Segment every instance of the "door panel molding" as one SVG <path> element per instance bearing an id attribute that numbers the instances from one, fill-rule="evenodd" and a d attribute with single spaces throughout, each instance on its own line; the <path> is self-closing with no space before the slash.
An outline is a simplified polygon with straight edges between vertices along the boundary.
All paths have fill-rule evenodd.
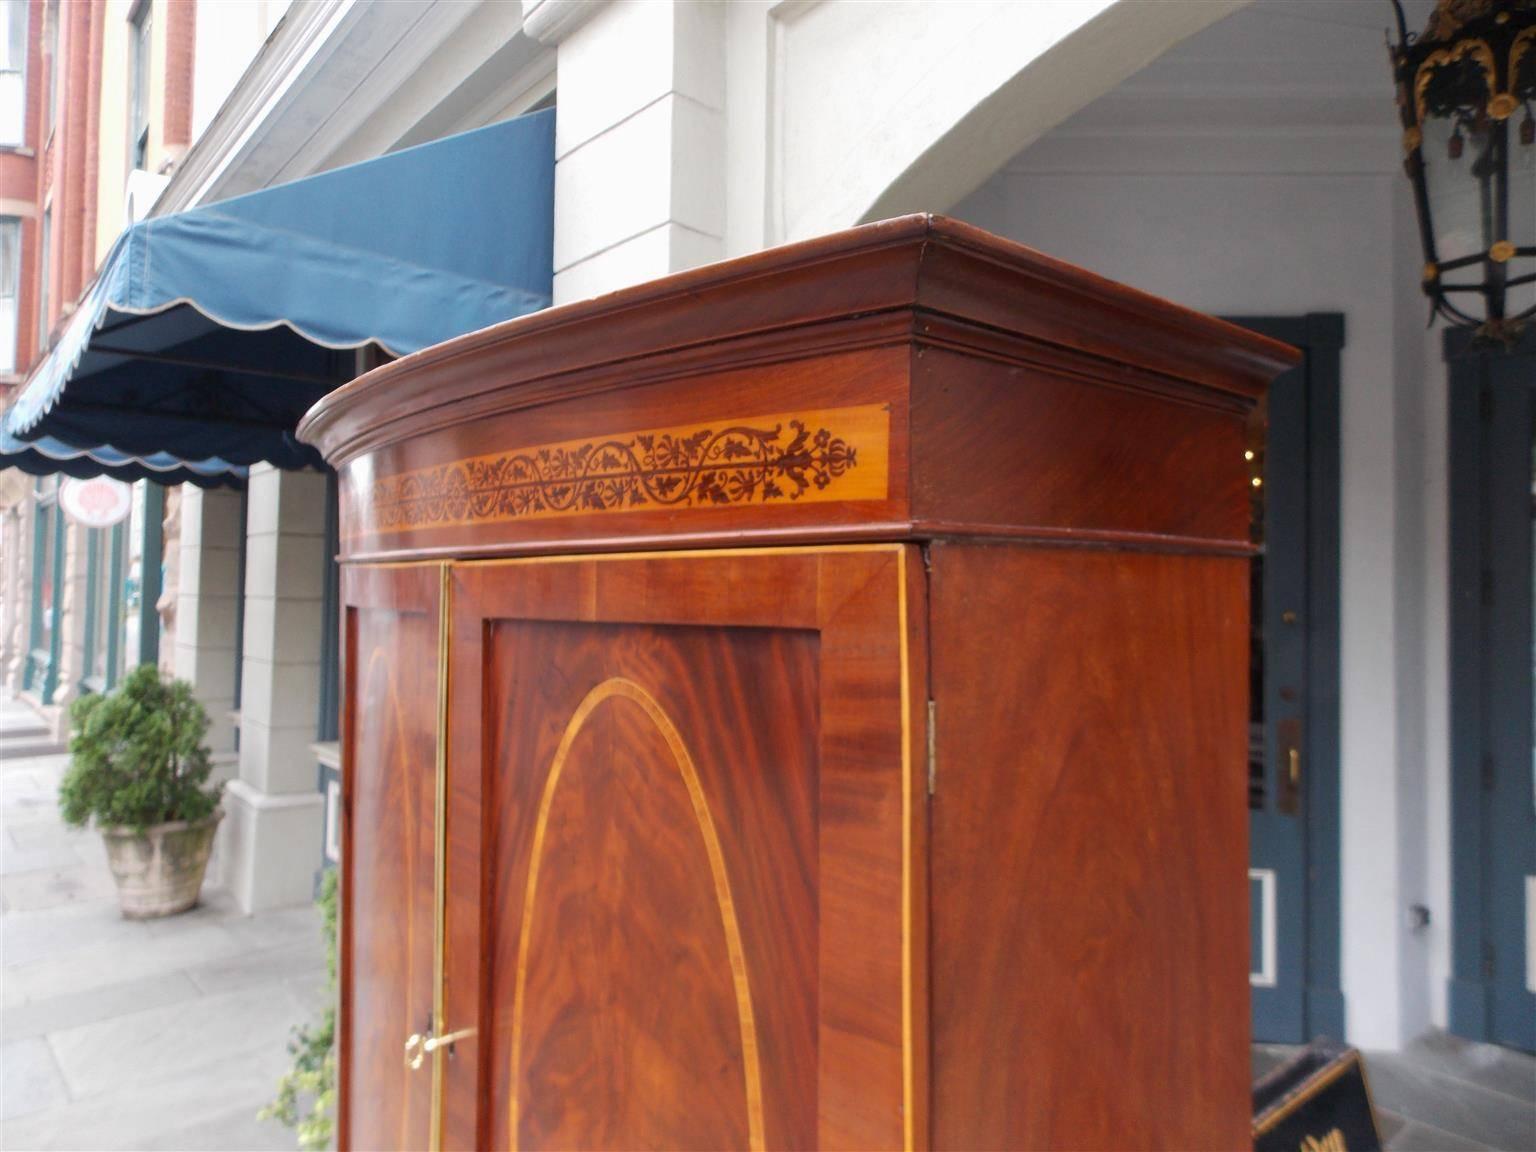
<path id="1" fill-rule="evenodd" d="M 1536 1050 L 1536 995 L 1527 986 L 1526 878 L 1536 867 L 1536 800 L 1532 794 L 1532 522 L 1529 502 L 1533 433 L 1536 429 L 1536 330 L 1532 328 L 1512 348 L 1485 348 L 1460 329 L 1445 333 L 1444 348 L 1448 371 L 1450 562 L 1451 911 L 1452 969 L 1448 998 L 1450 1030 L 1464 1037 Z"/>
<path id="2" fill-rule="evenodd" d="M 341 780 L 341 832 L 338 1051 L 341 1056 L 337 1111 L 339 1147 L 435 1147 L 436 1096 L 430 1076 L 406 1069 L 401 1048 L 408 1035 L 433 1031 L 433 1009 L 440 983 L 435 915 L 440 817 L 433 755 L 441 733 L 434 669 L 442 646 L 439 599 L 440 564 L 376 570 L 349 568 L 341 576 L 341 641 L 345 682 L 340 742 L 347 765 L 367 764 L 367 779 L 351 770 Z M 354 1079 L 369 1086 L 364 1096 L 354 1091 Z"/>
<path id="3" fill-rule="evenodd" d="M 1271 868 L 1250 868 L 1248 872 L 1250 883 L 1250 899 L 1257 914 L 1254 923 L 1257 938 L 1253 953 L 1258 960 L 1257 967 L 1250 961 L 1250 983 L 1251 987 L 1270 988 L 1277 984 L 1277 961 L 1276 870 Z"/>
<path id="4" fill-rule="evenodd" d="M 537 908 L 523 907 L 533 889 L 527 847 L 539 812 L 559 781 L 550 761 L 534 769 L 521 791 L 509 791 L 507 756 L 543 746 L 550 754 L 597 721 L 632 709 L 598 708 L 585 727 L 573 723 L 579 704 L 633 663 L 663 677 L 666 692 L 644 687 L 665 708 L 707 795 L 739 928 L 729 967 L 749 975 L 755 1042 L 762 1122 L 741 1133 L 743 1146 L 799 1144 L 918 1147 L 927 1141 L 926 883 L 926 782 L 913 764 L 913 749 L 926 746 L 926 576 L 915 545 L 873 544 L 522 558 L 454 563 L 450 691 L 449 850 L 448 1017 L 479 1024 L 447 1071 L 445 1147 L 471 1147 L 511 1135 L 507 1077 L 519 1076 L 508 975 L 521 967 L 510 954 L 503 965 L 485 958 L 511 941 L 490 930 L 485 950 L 454 944 L 479 938 L 489 918 L 503 920 L 521 950 L 519 924 L 547 918 L 541 875 Z M 740 806 L 751 790 L 709 784 L 727 760 L 715 735 L 679 702 L 723 691 L 715 683 L 684 684 L 666 652 L 691 652 L 699 644 L 755 645 L 778 636 L 814 652 L 815 762 L 812 859 L 819 903 L 808 955 L 816 985 L 816 1015 L 807 1037 L 816 1069 L 807 1098 L 786 1078 L 795 1030 L 762 1014 L 785 997 L 772 989 L 794 973 L 767 963 L 787 945 L 764 935 L 765 890 L 755 890 L 743 862 L 761 853 L 759 819 L 742 824 Z M 548 650 L 571 664 L 539 662 L 536 629 L 559 629 Z M 506 711 L 506 730 L 486 726 L 514 685 L 517 717 Z M 700 882 L 718 897 L 704 842 L 699 851 Z M 900 719 L 882 732 L 870 727 L 871 710 Z M 600 803 L 589 773 L 577 803 Z M 873 1094 L 891 1105 L 872 1112 L 858 1103 Z M 554 1122 L 547 1106 L 543 1123 L 581 1123 L 579 1110 Z M 738 994 L 733 1031 L 748 1029 Z M 686 789 L 698 825 L 697 789 Z M 751 788 L 773 786 L 771 772 Z"/>
<path id="5" fill-rule="evenodd" d="M 1342 313 L 1310 313 L 1292 317 L 1258 316 L 1228 317 L 1234 323 L 1302 349 L 1305 361 L 1292 373 L 1305 380 L 1306 530 L 1305 604 L 1306 654 L 1301 674 L 1305 683 L 1306 707 L 1301 739 L 1302 789 L 1301 838 L 1294 891 L 1287 893 L 1277 877 L 1277 934 L 1285 931 L 1287 901 L 1300 900 L 1303 909 L 1300 954 L 1304 972 L 1301 993 L 1301 1029 L 1292 1037 L 1299 1042 L 1316 1035 L 1344 1036 L 1345 1015 L 1341 978 L 1340 817 L 1340 430 L 1341 353 L 1347 337 Z M 1277 984 L 1287 980 L 1284 970 L 1275 972 Z M 1280 378 L 1274 390 L 1287 387 L 1287 377 Z M 1279 963 L 1285 963 L 1282 940 Z"/>

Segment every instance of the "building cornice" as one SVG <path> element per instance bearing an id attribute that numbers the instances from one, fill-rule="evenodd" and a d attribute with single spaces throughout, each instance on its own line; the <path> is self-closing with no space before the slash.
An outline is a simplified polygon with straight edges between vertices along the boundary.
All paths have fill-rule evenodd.
<path id="1" fill-rule="evenodd" d="M 303 72 L 335 49 L 336 33 L 361 13 L 360 0 L 294 0 L 204 133 L 189 150 L 151 212 L 154 216 L 182 210 L 207 200 L 222 177 L 263 125 L 267 124 Z"/>
<path id="2" fill-rule="evenodd" d="M 523 29 L 525 34 L 547 45 L 558 45 L 594 16 L 604 5 L 607 0 L 523 0 Z"/>
<path id="3" fill-rule="evenodd" d="M 462 122 L 472 110 L 450 107 L 451 96 L 465 79 L 496 62 L 507 72 L 501 88 L 485 92 L 481 101 L 495 116 L 525 88 L 551 72 L 553 53 L 526 39 L 526 51 L 513 50 L 521 28 L 521 7 L 492 0 L 295 0 L 202 136 L 194 143 L 151 212 L 161 215 L 289 181 L 478 124 Z"/>

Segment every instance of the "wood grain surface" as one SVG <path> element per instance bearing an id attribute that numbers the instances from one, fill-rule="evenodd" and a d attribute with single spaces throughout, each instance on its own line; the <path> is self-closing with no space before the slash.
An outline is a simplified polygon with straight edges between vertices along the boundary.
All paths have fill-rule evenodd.
<path id="1" fill-rule="evenodd" d="M 431 1081 L 429 1069 L 407 1070 L 402 1046 L 412 1033 L 431 1033 L 434 980 L 434 874 L 437 610 L 437 566 L 374 571 L 348 570 L 343 581 L 345 677 L 343 737 L 345 763 L 355 767 L 344 775 L 339 1047 L 339 1146 L 349 1148 L 426 1148 L 430 1141 Z"/>
<path id="2" fill-rule="evenodd" d="M 321 447 L 340 474 L 344 554 L 358 560 L 475 556 L 983 535 L 1226 551 L 1247 548 L 1246 520 L 1232 530 L 1231 468 L 1211 463 L 1239 441 L 1242 418 L 1269 379 L 1297 359 L 1292 349 L 943 218 L 920 216 L 865 226 L 522 318 L 383 366 L 325 398 L 305 419 L 300 435 Z M 796 425 L 856 449 L 857 466 L 828 468 L 828 447 L 796 445 L 794 479 L 781 466 Z M 721 456 L 655 455 L 636 435 L 687 439 L 704 432 Z M 887 417 L 884 435 L 869 422 L 876 408 Z M 731 428 L 753 433 L 713 441 Z"/>
<path id="3" fill-rule="evenodd" d="M 1247 501 L 1244 420 L 1296 351 L 954 222 L 920 215 L 696 270 L 475 333 L 374 370 L 316 406 L 300 430 L 339 470 L 344 561 L 346 700 L 341 1146 L 424 1148 L 427 1074 L 405 1075 L 399 1048 L 431 1003 L 432 797 L 439 578 L 449 595 L 442 1026 L 464 1034 L 440 1059 L 443 1147 L 1228 1148 L 1248 1143 L 1246 840 Z"/>
<path id="4" fill-rule="evenodd" d="M 710 554 L 458 566 L 454 571 L 453 774 L 482 777 L 480 909 L 486 945 L 466 957 L 449 956 L 450 973 L 478 963 L 480 1035 L 474 1045 L 481 1101 L 478 1132 L 450 1123 L 450 1147 L 901 1147 L 910 1104 L 912 950 L 911 836 L 901 822 L 918 817 L 901 791 L 912 779 L 902 754 L 904 552 L 887 548 L 735 556 Z M 448 1075 L 476 1080 L 476 1066 L 456 1058 Z"/>
<path id="5" fill-rule="evenodd" d="M 939 774 L 932 810 L 933 1143 L 940 1148 L 1220 1149 L 1246 1147 L 1249 1141 L 1245 771 L 1246 565 L 1239 559 L 1047 549 L 1009 544 L 942 544 L 932 549 L 932 628 Z"/>

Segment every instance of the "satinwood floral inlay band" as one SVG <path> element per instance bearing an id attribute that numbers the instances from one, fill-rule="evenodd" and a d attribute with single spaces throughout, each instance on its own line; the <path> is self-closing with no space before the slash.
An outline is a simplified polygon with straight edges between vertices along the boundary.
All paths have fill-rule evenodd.
<path id="1" fill-rule="evenodd" d="M 375 533 L 557 516 L 779 503 L 882 499 L 886 497 L 889 413 L 883 404 L 792 414 L 780 414 L 534 446 L 378 478 L 354 494 L 357 515 L 350 519 L 355 530 Z"/>

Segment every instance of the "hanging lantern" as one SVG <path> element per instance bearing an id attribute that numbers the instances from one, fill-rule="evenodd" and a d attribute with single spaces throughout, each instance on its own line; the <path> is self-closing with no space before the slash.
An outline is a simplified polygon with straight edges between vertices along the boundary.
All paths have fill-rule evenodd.
<path id="1" fill-rule="evenodd" d="M 1399 42 L 1390 48 L 1404 133 L 1405 169 L 1413 187 L 1425 262 L 1422 284 L 1435 312 L 1457 325 L 1475 328 L 1485 337 L 1510 342 L 1536 311 L 1536 37 L 1536 0 L 1439 0 L 1422 35 L 1409 34 L 1400 0 L 1394 0 Z"/>

